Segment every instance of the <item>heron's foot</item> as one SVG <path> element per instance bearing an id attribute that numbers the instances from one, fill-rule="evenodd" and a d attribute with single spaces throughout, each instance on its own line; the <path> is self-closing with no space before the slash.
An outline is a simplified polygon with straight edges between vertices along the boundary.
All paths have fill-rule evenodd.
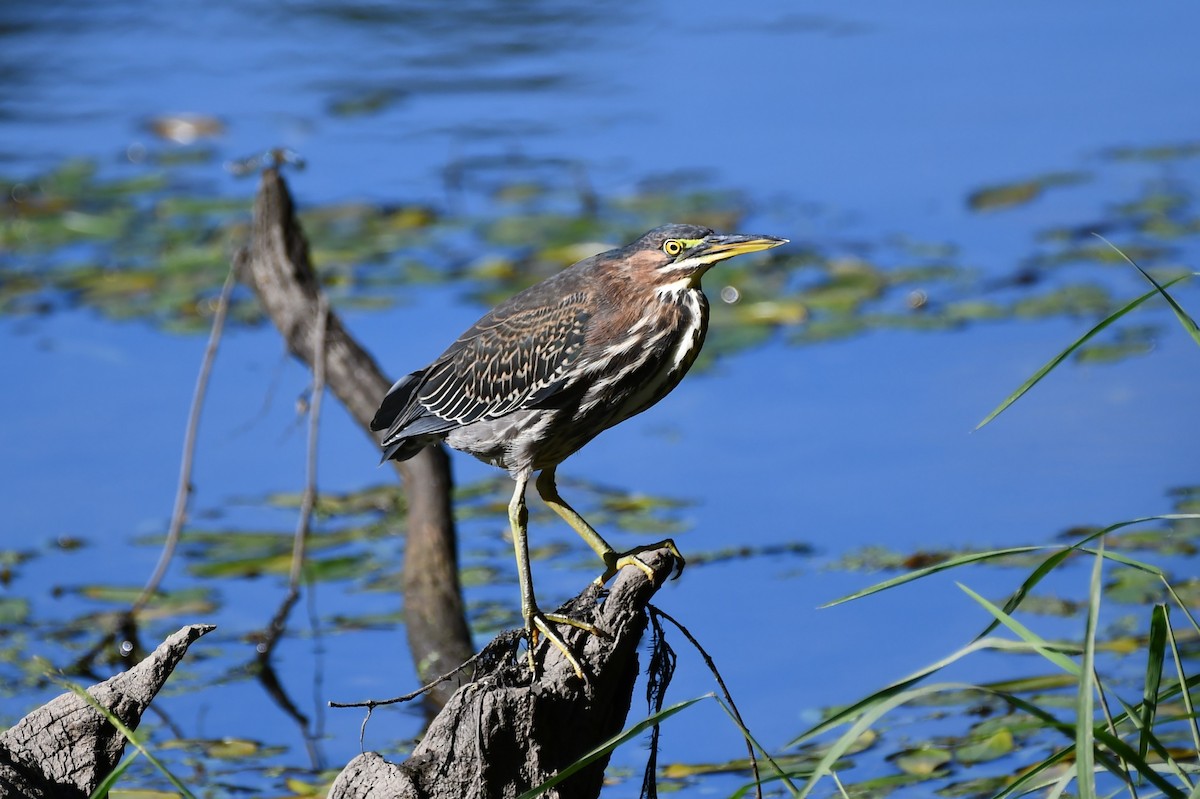
<path id="1" fill-rule="evenodd" d="M 644 572 L 649 581 L 654 582 L 654 572 L 652 568 L 638 557 L 638 554 L 666 547 L 675 559 L 676 563 L 672 579 L 676 579 L 682 574 L 686 561 L 671 538 L 656 543 L 637 547 L 622 553 L 611 551 L 602 556 L 606 567 L 605 572 L 595 580 L 597 585 L 602 585 L 610 579 L 622 568 L 626 566 L 634 566 Z"/>
<path id="2" fill-rule="evenodd" d="M 602 629 L 592 624 L 558 614 L 548 614 L 534 609 L 525 615 L 526 632 L 529 643 L 527 654 L 531 671 L 536 675 L 536 667 L 533 654 L 539 642 L 539 635 L 544 635 L 547 640 L 561 652 L 579 678 L 586 681 L 582 668 L 560 635 L 553 628 L 552 624 L 565 624 L 602 637 L 607 635 Z"/>

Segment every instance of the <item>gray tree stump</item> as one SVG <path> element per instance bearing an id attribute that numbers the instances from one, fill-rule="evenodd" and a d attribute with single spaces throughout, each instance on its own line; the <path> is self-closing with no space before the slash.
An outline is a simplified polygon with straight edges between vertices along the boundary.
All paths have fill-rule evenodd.
<path id="1" fill-rule="evenodd" d="M 0 797 L 20 797 L 64 799 L 86 798 L 118 764 L 127 740 L 98 710 L 74 693 L 65 693 L 36 709 L 0 735 Z M 169 636 L 155 651 L 129 670 L 87 689 L 88 693 L 130 729 L 136 728 L 142 715 L 194 641 L 215 628 L 211 625 L 190 625 Z"/>
<path id="2" fill-rule="evenodd" d="M 598 591 L 591 586 L 559 611 L 595 624 L 608 633 L 604 638 L 565 626 L 558 627 L 588 678 L 582 683 L 559 651 L 544 640 L 536 651 L 537 677 L 534 681 L 525 657 L 514 657 L 514 635 L 501 636 L 486 649 L 474 681 L 460 688 L 433 722 L 412 755 L 402 763 L 390 763 L 374 752 L 358 756 L 344 768 L 329 792 L 331 799 L 511 799 L 538 785 L 621 731 L 625 724 L 638 674 L 637 646 L 647 626 L 646 605 L 677 563 L 666 548 L 641 554 L 656 576 L 651 582 L 641 570 L 627 566 L 617 576 L 607 597 L 597 604 Z M 599 794 L 608 757 L 603 757 L 543 794 L 552 799 L 595 799 Z"/>

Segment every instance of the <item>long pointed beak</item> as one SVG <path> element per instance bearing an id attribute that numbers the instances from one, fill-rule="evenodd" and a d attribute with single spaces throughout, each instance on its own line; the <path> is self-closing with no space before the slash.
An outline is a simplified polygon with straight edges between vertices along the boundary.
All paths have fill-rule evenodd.
<path id="1" fill-rule="evenodd" d="M 747 235 L 713 235 L 705 238 L 702 243 L 688 254 L 689 259 L 700 258 L 709 263 L 713 263 L 739 255 L 769 249 L 788 243 L 788 239 L 769 236 Z"/>

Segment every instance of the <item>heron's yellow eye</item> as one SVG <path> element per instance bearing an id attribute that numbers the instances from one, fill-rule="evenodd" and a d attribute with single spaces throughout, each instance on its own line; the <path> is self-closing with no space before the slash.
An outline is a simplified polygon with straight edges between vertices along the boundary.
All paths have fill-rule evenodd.
<path id="1" fill-rule="evenodd" d="M 677 256 L 683 251 L 684 247 L 680 241 L 671 239 L 665 242 L 662 247 L 664 253 L 670 256 Z"/>

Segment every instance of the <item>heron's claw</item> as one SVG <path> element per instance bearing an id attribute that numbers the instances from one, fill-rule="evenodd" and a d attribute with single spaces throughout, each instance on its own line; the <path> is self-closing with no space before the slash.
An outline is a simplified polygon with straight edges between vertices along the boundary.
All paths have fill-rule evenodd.
<path id="1" fill-rule="evenodd" d="M 537 672 L 533 654 L 538 644 L 539 634 L 543 636 L 561 652 L 579 678 L 586 682 L 586 678 L 578 661 L 570 651 L 564 640 L 552 627 L 552 623 L 565 624 L 602 637 L 607 637 L 607 633 L 595 625 L 559 614 L 549 614 L 543 613 L 535 608 L 526 614 L 525 623 L 529 643 L 527 654 L 531 671 Z"/>
<path id="2" fill-rule="evenodd" d="M 606 567 L 605 572 L 595 580 L 597 585 L 603 585 L 625 566 L 633 566 L 643 571 L 650 582 L 654 582 L 655 574 L 652 568 L 638 557 L 639 553 L 665 548 L 669 551 L 675 560 L 675 567 L 671 579 L 676 579 L 681 575 L 686 563 L 684 558 L 671 538 L 652 544 L 638 547 L 622 553 L 612 551 L 603 556 Z"/>

